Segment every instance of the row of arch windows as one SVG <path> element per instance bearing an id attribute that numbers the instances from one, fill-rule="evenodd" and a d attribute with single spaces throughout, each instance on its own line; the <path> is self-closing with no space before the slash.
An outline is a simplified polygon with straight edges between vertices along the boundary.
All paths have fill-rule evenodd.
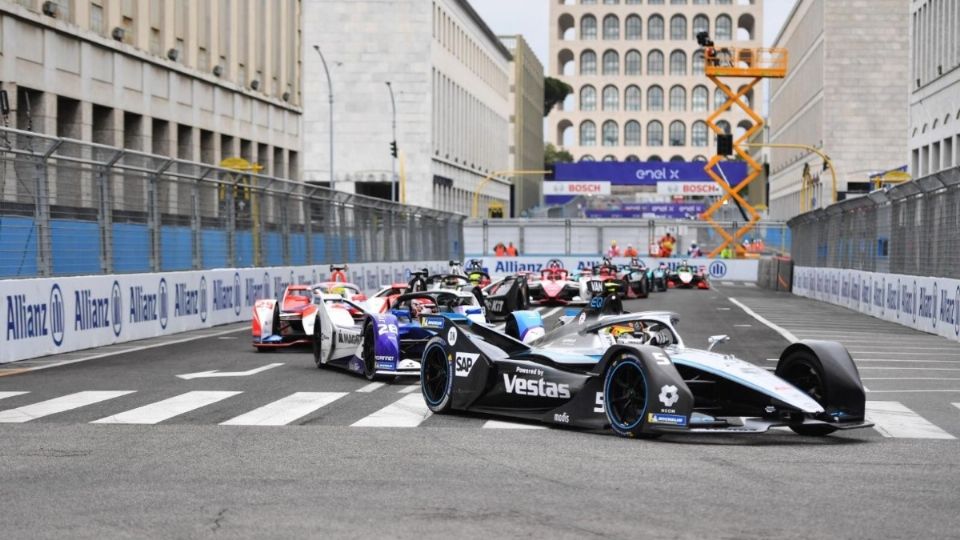
<path id="1" fill-rule="evenodd" d="M 621 75 L 619 52 L 611 49 L 603 52 L 600 75 Z M 623 75 L 633 76 L 642 75 L 642 54 L 636 50 L 630 50 L 625 53 Z M 662 51 L 655 49 L 648 52 L 647 57 L 647 75 L 665 75 L 665 57 Z M 687 75 L 687 56 L 684 51 L 679 49 L 671 52 L 669 59 L 669 75 Z M 582 52 L 580 56 L 580 75 L 598 75 L 597 55 L 594 51 L 589 49 Z M 568 49 L 561 51 L 559 59 L 562 75 L 573 76 L 573 55 Z M 698 50 L 692 56 L 692 75 L 703 75 L 705 63 L 703 50 Z"/>
<path id="2" fill-rule="evenodd" d="M 646 124 L 646 147 L 659 147 L 665 144 L 665 134 L 667 145 L 673 147 L 687 146 L 687 125 L 678 119 L 670 123 L 666 134 L 663 123 L 657 120 L 652 120 Z M 600 126 L 600 146 L 609 147 L 620 147 L 620 126 L 615 120 L 607 120 Z M 691 125 L 689 145 L 695 147 L 704 147 L 708 145 L 710 131 L 706 122 L 698 120 Z M 623 146 L 640 146 L 642 142 L 642 131 L 640 122 L 631 119 L 623 125 Z M 597 146 L 598 131 L 596 123 L 591 120 L 585 120 L 579 124 L 579 146 Z M 568 133 L 573 127 L 568 120 L 558 125 L 558 139 L 565 147 L 574 143 Z M 752 127 L 752 123 L 744 119 L 737 125 L 738 136 Z M 725 133 L 731 134 L 731 126 L 729 122 L 722 120 L 717 122 L 717 127 Z"/>
<path id="3" fill-rule="evenodd" d="M 602 88 L 600 106 L 603 111 L 620 111 L 620 89 L 614 85 L 607 85 Z M 705 112 L 710 110 L 709 99 L 709 92 L 706 86 L 698 85 L 691 90 L 690 110 L 694 112 Z M 630 85 L 623 91 L 623 111 L 642 111 L 642 90 L 637 85 Z M 584 111 L 596 111 L 598 103 L 597 89 L 592 85 L 585 85 L 579 91 L 579 110 Z M 669 110 L 680 112 L 687 110 L 687 89 L 680 85 L 675 85 L 669 89 Z M 647 111 L 664 111 L 664 89 L 658 85 L 653 85 L 647 89 Z M 724 103 L 728 97 L 720 90 L 716 88 L 714 99 L 715 106 Z M 749 107 L 752 99 L 752 89 L 743 99 Z"/>
<path id="4" fill-rule="evenodd" d="M 612 14 L 604 16 L 600 24 L 594 15 L 588 14 L 581 17 L 579 28 L 579 39 L 584 40 L 594 40 L 601 36 L 603 40 L 621 40 L 621 26 L 619 17 Z M 684 15 L 676 14 L 669 19 L 669 36 L 671 40 L 695 39 L 697 33 L 710 30 L 710 18 L 700 13 L 694 17 L 688 34 L 688 20 Z M 644 25 L 641 16 L 633 14 L 626 17 L 622 27 L 624 39 L 631 40 L 639 40 L 643 38 Z M 647 19 L 646 30 L 648 40 L 665 40 L 668 28 L 664 17 L 660 15 L 652 15 Z M 728 15 L 722 14 L 715 19 L 715 38 L 719 41 L 731 41 L 734 36 L 734 20 Z M 739 17 L 737 22 L 738 40 L 753 40 L 755 24 L 753 15 L 746 13 Z M 566 13 L 558 19 L 560 37 L 565 40 L 575 40 L 576 33 L 574 17 Z"/>
<path id="5" fill-rule="evenodd" d="M 582 162 L 592 162 L 597 161 L 595 157 L 589 154 L 585 154 L 578 160 Z M 644 161 L 651 162 L 663 162 L 664 160 L 659 155 L 651 155 Z M 638 156 L 631 154 L 626 157 L 624 161 L 631 162 L 636 162 L 641 160 Z M 676 155 L 669 159 L 670 162 L 682 162 L 686 161 L 682 156 Z M 603 156 L 602 161 L 609 162 L 618 161 L 616 157 L 612 155 Z M 698 155 L 693 158 L 693 162 L 707 162 L 707 158 L 702 155 Z"/>

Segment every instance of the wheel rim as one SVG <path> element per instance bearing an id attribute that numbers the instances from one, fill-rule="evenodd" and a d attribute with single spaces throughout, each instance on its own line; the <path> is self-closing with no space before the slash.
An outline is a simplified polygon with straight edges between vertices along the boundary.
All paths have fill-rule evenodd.
<path id="1" fill-rule="evenodd" d="M 798 362 L 790 367 L 784 375 L 785 379 L 819 403 L 822 404 L 825 395 L 823 382 L 817 370 L 811 365 L 806 362 Z"/>
<path id="2" fill-rule="evenodd" d="M 607 395 L 607 407 L 611 422 L 620 428 L 631 429 L 641 422 L 646 408 L 646 382 L 639 364 L 632 359 L 616 365 L 608 380 L 606 391 Z"/>
<path id="3" fill-rule="evenodd" d="M 435 405 L 439 404 L 445 396 L 447 383 L 449 376 L 449 365 L 443 350 L 439 347 L 433 347 L 425 357 L 423 366 L 422 381 L 422 386 L 424 390 L 424 397 L 430 404 Z"/>

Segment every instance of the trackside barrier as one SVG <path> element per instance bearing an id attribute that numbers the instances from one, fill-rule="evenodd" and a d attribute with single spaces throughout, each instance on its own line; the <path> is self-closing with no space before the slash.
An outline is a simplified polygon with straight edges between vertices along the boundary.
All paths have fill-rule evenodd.
<path id="1" fill-rule="evenodd" d="M 0 293 L 5 309 L 0 310 L 0 327 L 4 332 L 0 354 L 0 364 L 13 361 L 90 348 L 249 320 L 256 299 L 276 298 L 290 283 L 312 283 L 327 280 L 329 265 L 205 270 L 198 271 L 6 280 L 0 281 Z M 426 267 L 433 273 L 448 271 L 448 261 L 433 261 L 422 263 L 365 263 L 349 265 L 349 279 L 367 293 L 394 282 L 406 282 L 412 270 Z"/>
<path id="2" fill-rule="evenodd" d="M 760 259 L 759 268 L 758 285 L 764 288 L 777 291 L 790 291 L 792 283 L 793 262 L 790 258 L 784 257 L 773 257 Z"/>
<path id="3" fill-rule="evenodd" d="M 492 277 L 499 277 L 521 271 L 538 272 L 546 268 L 546 263 L 552 259 L 560 259 L 565 269 L 573 272 L 592 267 L 600 262 L 602 256 L 586 257 L 563 256 L 557 257 L 541 256 L 499 257 L 485 257 L 467 254 L 464 260 L 481 259 L 487 271 Z M 693 258 L 688 259 L 674 258 L 640 257 L 641 261 L 649 267 L 657 267 L 661 261 L 666 263 L 671 269 L 675 269 L 684 259 L 691 265 L 701 267 L 712 279 L 757 282 L 759 260 L 748 260 Z M 631 258 L 623 257 L 616 257 L 612 259 L 615 264 L 627 264 Z"/>
<path id="4" fill-rule="evenodd" d="M 794 269 L 793 293 L 798 295 L 839 305 L 872 316 L 919 330 L 939 335 L 960 342 L 960 279 L 915 276 L 846 269 L 803 267 L 797 265 Z"/>

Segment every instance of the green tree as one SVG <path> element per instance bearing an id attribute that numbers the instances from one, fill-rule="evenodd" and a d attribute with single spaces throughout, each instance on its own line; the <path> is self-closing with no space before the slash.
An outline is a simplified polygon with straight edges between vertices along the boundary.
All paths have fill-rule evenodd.
<path id="1" fill-rule="evenodd" d="M 566 97 L 573 92 L 573 88 L 568 84 L 558 79 L 547 76 L 544 80 L 544 110 L 543 115 L 546 117 L 555 105 L 563 102 Z"/>
<path id="2" fill-rule="evenodd" d="M 551 143 L 547 143 L 545 146 L 544 159 L 544 165 L 549 166 L 558 163 L 569 163 L 574 161 L 572 154 L 563 149 L 559 149 Z"/>

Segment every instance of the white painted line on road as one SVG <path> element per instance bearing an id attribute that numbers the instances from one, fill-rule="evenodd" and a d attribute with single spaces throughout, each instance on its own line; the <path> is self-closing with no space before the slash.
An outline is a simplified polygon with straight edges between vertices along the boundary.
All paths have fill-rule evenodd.
<path id="1" fill-rule="evenodd" d="M 24 368 L 18 369 L 17 374 L 53 368 L 113 356 L 171 345 L 230 334 L 244 331 L 243 327 L 214 333 L 207 333 L 177 340 L 165 341 L 148 345 L 120 349 L 108 352 L 75 359 L 68 360 Z M 15 367 L 17 363 L 9 363 L 9 367 Z"/>
<path id="2" fill-rule="evenodd" d="M 908 389 L 904 390 L 880 390 L 868 391 L 871 393 L 960 393 L 960 389 Z"/>
<path id="3" fill-rule="evenodd" d="M 29 393 L 30 392 L 24 391 L 8 391 L 6 392 L 0 392 L 0 399 L 3 399 L 17 396 L 22 395 Z"/>
<path id="4" fill-rule="evenodd" d="M 177 375 L 177 377 L 185 380 L 189 380 L 199 378 L 211 378 L 234 377 L 248 376 L 260 373 L 270 369 L 284 365 L 283 363 L 274 363 L 245 371 L 235 372 L 221 372 L 217 370 L 208 371 Z"/>
<path id="5" fill-rule="evenodd" d="M 510 422 L 497 420 L 490 420 L 483 424 L 482 428 L 493 429 L 547 429 L 546 426 L 530 424 Z"/>
<path id="6" fill-rule="evenodd" d="M 730 281 L 721 281 L 721 284 L 725 286 L 735 286 L 735 283 Z"/>
<path id="7" fill-rule="evenodd" d="M 406 395 L 392 404 L 354 423 L 351 427 L 416 427 L 432 414 L 421 395 Z"/>
<path id="8" fill-rule="evenodd" d="M 911 359 L 901 359 L 879 358 L 862 358 L 854 357 L 854 359 L 857 363 L 862 362 L 879 362 L 902 363 L 931 364 L 955 364 L 960 365 L 960 360 L 933 360 Z"/>
<path id="9" fill-rule="evenodd" d="M 367 393 L 372 392 L 376 390 L 385 385 L 385 383 L 381 382 L 373 382 L 362 387 L 354 391 L 356 392 Z"/>
<path id="10" fill-rule="evenodd" d="M 896 370 L 919 371 L 956 371 L 960 372 L 960 368 L 947 368 L 925 367 L 888 367 L 866 366 L 857 366 L 859 370 Z"/>
<path id="11" fill-rule="evenodd" d="M 315 411 L 345 396 L 347 392 L 297 392 L 288 396 L 221 423 L 221 425 L 268 426 L 277 426 L 286 425 Z"/>
<path id="12" fill-rule="evenodd" d="M 235 340 L 238 338 L 231 336 L 222 336 L 217 338 L 219 340 Z"/>
<path id="13" fill-rule="evenodd" d="M 542 313 L 545 308 L 544 306 L 536 306 L 538 307 L 534 308 L 535 311 L 540 312 Z"/>
<path id="14" fill-rule="evenodd" d="M 174 417 L 242 393 L 238 391 L 192 391 L 183 394 L 114 415 L 90 422 L 96 424 L 155 424 Z"/>
<path id="15" fill-rule="evenodd" d="M 950 356 L 952 355 L 946 355 L 942 352 L 931 352 L 905 351 L 901 352 L 897 351 L 884 351 L 862 350 L 847 350 L 852 354 L 871 354 L 894 355 L 902 355 L 906 356 L 919 355 L 934 356 L 939 357 Z M 955 356 L 960 360 L 960 354 L 955 351 L 953 356 Z"/>
<path id="16" fill-rule="evenodd" d="M 415 384 L 413 385 L 409 385 L 404 387 L 397 392 L 400 393 L 405 393 L 403 394 L 412 393 L 418 391 L 420 391 L 421 388 L 419 384 Z"/>
<path id="17" fill-rule="evenodd" d="M 23 423 L 38 418 L 59 413 L 133 393 L 135 391 L 84 391 L 13 409 L 0 412 L 0 423 Z"/>
<path id="18" fill-rule="evenodd" d="M 543 314 L 541 317 L 545 319 L 548 318 L 562 309 L 562 307 L 556 307 Z"/>
<path id="19" fill-rule="evenodd" d="M 756 313 L 747 306 L 738 301 L 734 298 L 730 297 L 729 300 L 747 313 L 761 323 L 777 332 L 788 341 L 792 343 L 799 341 L 796 336 L 787 330 L 773 323 Z"/>
<path id="20" fill-rule="evenodd" d="M 956 381 L 960 380 L 960 378 L 938 377 L 861 377 L 861 381 L 870 380 L 898 380 L 896 381 L 905 380 L 930 380 L 941 381 L 943 380 Z"/>
<path id="21" fill-rule="evenodd" d="M 718 307 L 717 310 L 722 311 L 729 311 L 732 309 L 728 307 Z"/>
<path id="22" fill-rule="evenodd" d="M 933 424 L 899 402 L 893 401 L 866 401 L 866 420 L 875 424 L 875 428 L 882 436 L 894 438 L 948 439 L 956 439 L 951 435 Z"/>
<path id="23" fill-rule="evenodd" d="M 956 403 L 953 403 L 951 404 L 959 409 L 960 409 L 960 402 L 954 402 Z"/>
<path id="24" fill-rule="evenodd" d="M 756 287 L 756 284 L 751 282 L 745 282 L 742 284 L 746 287 Z"/>
<path id="25" fill-rule="evenodd" d="M 736 324 L 735 327 L 742 328 L 750 328 L 753 326 L 750 324 Z"/>

